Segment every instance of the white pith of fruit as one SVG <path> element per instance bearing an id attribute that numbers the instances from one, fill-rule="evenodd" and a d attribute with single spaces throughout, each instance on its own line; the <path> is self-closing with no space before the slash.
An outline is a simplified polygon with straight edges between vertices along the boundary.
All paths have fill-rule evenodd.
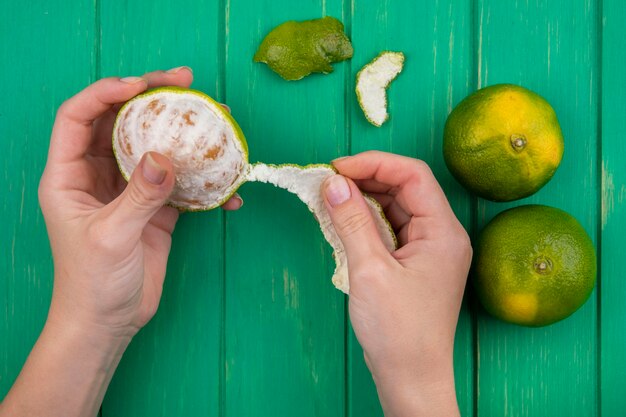
<path id="1" fill-rule="evenodd" d="M 325 204 L 321 192 L 322 183 L 336 172 L 328 165 L 318 165 L 300 166 L 287 164 L 283 165 L 269 165 L 259 163 L 251 165 L 246 180 L 269 183 L 295 194 L 304 202 L 320 224 L 323 235 L 333 249 L 333 256 L 336 266 L 332 279 L 333 285 L 345 293 L 349 293 L 349 279 L 347 258 L 343 244 L 336 232 Z M 391 252 L 396 248 L 396 240 L 392 230 L 384 215 L 381 207 L 376 201 L 370 198 L 366 198 L 380 236 L 385 246 Z"/>
<path id="2" fill-rule="evenodd" d="M 122 173 L 127 179 L 145 152 L 152 151 L 158 152 L 170 158 L 175 168 L 176 176 L 176 183 L 169 202 L 174 206 L 190 210 L 200 210 L 216 207 L 239 187 L 243 180 L 243 174 L 247 168 L 247 156 L 244 148 L 231 121 L 217 103 L 211 102 L 200 95 L 167 90 L 155 90 L 130 102 L 120 110 L 114 130 L 114 151 L 118 159 Z"/>
<path id="3" fill-rule="evenodd" d="M 404 58 L 404 54 L 400 52 L 387 52 L 382 53 L 372 61 L 362 68 L 357 75 L 356 90 L 358 101 L 368 121 L 379 128 L 388 118 L 389 116 L 387 109 L 387 89 L 389 85 L 403 69 Z"/>

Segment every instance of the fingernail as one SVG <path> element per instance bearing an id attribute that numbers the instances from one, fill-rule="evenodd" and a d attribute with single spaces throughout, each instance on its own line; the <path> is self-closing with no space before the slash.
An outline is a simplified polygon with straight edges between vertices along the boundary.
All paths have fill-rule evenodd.
<path id="1" fill-rule="evenodd" d="M 239 205 L 237 206 L 240 208 L 243 206 L 244 202 L 242 198 L 237 194 L 230 198 L 232 198 L 238 201 Z"/>
<path id="2" fill-rule="evenodd" d="M 231 109 L 227 104 L 221 103 L 219 104 L 224 108 L 230 113 L 231 113 Z"/>
<path id="3" fill-rule="evenodd" d="M 175 74 L 182 70 L 182 69 L 186 69 L 193 73 L 193 71 L 190 67 L 186 66 L 178 66 L 180 67 L 173 68 L 166 71 L 166 73 L 171 74 Z"/>
<path id="4" fill-rule="evenodd" d="M 162 166 L 158 164 L 156 160 L 148 153 L 145 158 L 142 170 L 144 177 L 149 183 L 156 185 L 162 184 L 166 176 L 166 170 Z"/>
<path id="5" fill-rule="evenodd" d="M 145 79 L 141 77 L 132 76 L 130 77 L 125 77 L 120 79 L 120 81 L 129 84 L 134 84 L 143 81 L 145 81 Z"/>
<path id="6" fill-rule="evenodd" d="M 327 180 L 325 190 L 326 197 L 328 200 L 331 206 L 335 207 L 343 203 L 348 200 L 351 196 L 351 191 L 349 185 L 344 177 L 340 175 L 334 175 Z"/>
<path id="7" fill-rule="evenodd" d="M 349 158 L 349 156 L 344 156 L 342 157 L 336 158 L 331 161 L 332 162 L 336 162 Z"/>

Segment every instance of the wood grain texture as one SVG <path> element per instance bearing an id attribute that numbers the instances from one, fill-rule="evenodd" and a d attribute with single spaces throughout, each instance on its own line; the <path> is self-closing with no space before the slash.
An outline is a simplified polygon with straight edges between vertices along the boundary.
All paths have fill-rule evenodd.
<path id="1" fill-rule="evenodd" d="M 555 109 L 565 138 L 565 152 L 561 165 L 552 180 L 534 196 L 508 204 L 479 201 L 478 218 L 481 227 L 496 214 L 509 207 L 531 203 L 545 204 L 566 210 L 580 221 L 595 241 L 597 220 L 597 77 L 596 58 L 598 33 L 596 3 L 591 1 L 521 2 L 483 0 L 477 2 L 476 19 L 477 70 L 480 86 L 509 82 L 522 85 L 545 97 Z M 478 415 L 519 416 L 554 415 L 597 416 L 596 373 L 596 301 L 593 293 L 586 304 L 567 320 L 542 328 L 526 328 L 497 321 L 481 313 L 478 323 Z"/>
<path id="2" fill-rule="evenodd" d="M 76 8 L 68 9 L 58 2 L 34 1 L 27 4 L 4 2 L 0 3 L 0 60 L 3 64 L 0 73 L 3 80 L 3 97 L 0 101 L 0 142 L 3 146 L 0 162 L 0 219 L 0 394 L 2 399 L 17 376 L 45 321 L 52 289 L 52 262 L 43 219 L 38 205 L 37 188 L 45 164 L 50 134 L 57 106 L 94 79 L 94 16 L 91 2 L 76 2 Z"/>
<path id="3" fill-rule="evenodd" d="M 245 184 L 240 191 L 246 204 L 240 211 L 226 215 L 226 293 L 225 349 L 226 359 L 224 410 L 227 416 L 252 416 L 275 415 L 322 416 L 341 415 L 344 407 L 344 297 L 330 282 L 333 263 L 328 245 L 324 240 L 317 224 L 305 206 L 293 195 L 264 184 Z M 328 75 L 316 74 L 296 82 L 286 82 L 264 64 L 251 62 L 257 47 L 271 29 L 287 20 L 302 20 L 321 17 L 325 14 L 341 18 L 342 9 L 340 1 L 307 1 L 296 4 L 287 0 L 266 0 L 254 2 L 232 0 L 227 2 L 226 100 L 247 136 L 251 160 L 269 163 L 306 163 L 327 162 L 343 153 L 345 141 L 343 135 L 343 64 L 335 65 L 335 72 Z"/>
<path id="4" fill-rule="evenodd" d="M 626 54 L 626 39 L 623 32 L 623 23 L 626 18 L 626 8 L 622 1 L 604 0 L 602 18 L 603 31 L 602 35 L 601 112 L 602 164 L 601 215 L 601 268 L 602 276 L 600 284 L 601 301 L 600 318 L 601 331 L 600 372 L 601 377 L 599 382 L 602 416 L 616 416 L 624 414 L 626 407 L 626 389 L 623 383 L 626 379 L 626 343 L 624 297 L 626 293 L 626 267 L 623 256 L 624 233 L 626 229 L 626 142 L 622 139 L 626 128 L 626 105 L 623 94 L 626 90 Z"/>
<path id="5" fill-rule="evenodd" d="M 161 302 L 156 316 L 134 339 L 124 356 L 112 382 L 103 405 L 103 416 L 217 416 L 219 412 L 221 356 L 221 339 L 223 276 L 223 226 L 221 209 L 210 212 L 182 215 L 177 225 Z M 101 76 L 138 75 L 150 71 L 188 65 L 194 69 L 194 87 L 219 99 L 220 65 L 221 48 L 218 43 L 223 26 L 220 21 L 222 14 L 216 1 L 190 0 L 173 3 L 168 1 L 128 2 L 121 6 L 119 2 L 103 0 L 100 4 L 101 48 Z"/>
<path id="6" fill-rule="evenodd" d="M 472 73 L 471 6 L 470 1 L 405 2 L 401 8 L 391 1 L 373 2 L 354 0 L 352 7 L 351 32 L 355 55 L 351 62 L 350 84 L 348 93 L 350 117 L 350 148 L 352 154 L 373 149 L 397 153 L 426 161 L 444 188 L 454 210 L 463 224 L 469 228 L 471 203 L 469 196 L 451 177 L 443 161 L 441 143 L 446 116 L 455 104 L 463 98 L 471 88 Z M 387 90 L 390 118 L 380 129 L 367 122 L 357 102 L 354 87 L 357 72 L 383 50 L 402 51 L 405 55 L 405 65 L 403 71 Z M 457 394 L 463 415 L 473 416 L 473 335 L 471 315 L 464 305 L 457 331 L 455 351 Z M 351 416 L 382 416 L 374 384 L 363 359 L 362 349 L 353 335 L 350 339 L 349 359 L 351 372 L 349 405 Z"/>
<path id="7" fill-rule="evenodd" d="M 5 145 L 0 162 L 0 399 L 8 391 L 44 323 L 51 293 L 52 265 L 43 220 L 37 204 L 37 184 L 45 163 L 50 131 L 58 104 L 100 76 L 140 75 L 146 71 L 188 65 L 194 68 L 195 87 L 230 105 L 248 139 L 251 161 L 311 163 L 375 148 L 420 158 L 429 163 L 460 219 L 474 237 L 493 216 L 508 207 L 532 202 L 560 207 L 575 215 L 598 244 L 601 280 L 591 299 L 569 319 L 546 328 L 528 329 L 490 319 L 469 293 L 460 318 L 455 348 L 455 371 L 459 403 L 463 416 L 621 416 L 626 405 L 623 384 L 626 372 L 623 299 L 626 295 L 621 249 L 626 228 L 626 147 L 623 140 L 626 42 L 623 33 L 626 9 L 619 0 L 433 0 L 301 0 L 204 0 L 115 2 L 111 0 L 81 1 L 68 4 L 50 0 L 0 4 L 0 43 L 4 96 L 0 103 L 0 141 Z M 296 197 L 265 184 L 245 184 L 240 191 L 246 203 L 238 213 L 217 211 L 182 215 L 177 227 L 161 306 L 154 320 L 135 338 L 125 355 L 103 403 L 102 416 L 382 416 L 374 385 L 346 316 L 346 298 L 329 283 L 334 265 L 330 250 L 312 216 Z M 478 201 L 454 182 L 441 158 L 441 136 L 447 114 L 466 95 L 478 87 L 502 82 L 520 83 L 544 96 L 555 107 L 565 138 L 565 157 L 553 180 L 534 196 L 509 205 Z M 251 57 L 268 30 L 287 20 L 301 20 L 330 15 L 343 21 L 356 49 L 352 60 L 335 65 L 335 72 L 288 83 Z M 353 91 L 357 71 L 384 49 L 404 51 L 407 66 L 389 88 L 390 119 L 380 130 L 366 123 Z"/>

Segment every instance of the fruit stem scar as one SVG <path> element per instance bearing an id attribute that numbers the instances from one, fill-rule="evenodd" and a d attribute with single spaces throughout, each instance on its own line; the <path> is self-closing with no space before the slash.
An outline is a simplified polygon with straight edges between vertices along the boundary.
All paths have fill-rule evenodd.
<path id="1" fill-rule="evenodd" d="M 522 151 L 525 147 L 527 143 L 527 141 L 524 135 L 514 134 L 512 134 L 510 138 L 511 144 L 514 150 L 518 152 Z"/>
<path id="2" fill-rule="evenodd" d="M 537 258 L 534 263 L 534 268 L 537 273 L 542 274 L 547 274 L 551 272 L 552 270 L 552 262 L 550 259 L 541 257 L 543 258 Z"/>

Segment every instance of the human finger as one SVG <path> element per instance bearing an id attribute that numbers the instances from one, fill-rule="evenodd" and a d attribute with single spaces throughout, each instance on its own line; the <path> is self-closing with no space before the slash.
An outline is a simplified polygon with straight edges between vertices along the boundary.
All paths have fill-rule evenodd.
<path id="1" fill-rule="evenodd" d="M 368 151 L 354 156 L 337 159 L 332 163 L 339 173 L 355 180 L 373 180 L 379 183 L 384 184 L 395 190 L 396 199 L 403 209 L 412 215 L 429 217 L 450 216 L 452 212 L 444 193 L 427 164 L 420 160 L 393 154 L 376 151 Z"/>
<path id="2" fill-rule="evenodd" d="M 92 144 L 89 149 L 89 153 L 95 156 L 112 156 L 112 143 L 111 136 L 114 123 L 121 104 L 121 103 L 113 106 L 99 118 L 94 123 L 94 139 Z M 165 86 L 189 87 L 193 80 L 193 73 L 190 67 L 182 66 L 165 71 L 159 70 L 147 73 L 141 77 L 146 80 L 149 88 L 155 88 Z"/>
<path id="3" fill-rule="evenodd" d="M 146 80 L 140 77 L 128 77 L 124 78 L 104 78 L 92 84 L 62 104 L 58 110 L 52 133 L 49 154 L 49 161 L 55 163 L 70 162 L 82 158 L 89 148 L 92 142 L 92 125 L 95 120 L 107 112 L 114 104 L 127 101 L 147 88 L 148 84 Z"/>
<path id="4" fill-rule="evenodd" d="M 175 208 L 168 206 L 162 206 L 151 218 L 149 223 L 153 225 L 159 229 L 171 234 L 173 233 L 176 223 L 179 217 L 179 211 Z"/>
<path id="5" fill-rule="evenodd" d="M 243 203 L 243 201 L 239 194 L 235 193 L 232 197 L 221 206 L 223 210 L 232 211 L 237 210 L 242 207 Z"/>
<path id="6" fill-rule="evenodd" d="M 334 175 L 322 183 L 322 192 L 325 204 L 334 227 L 344 246 L 350 270 L 354 271 L 374 259 L 379 258 L 389 253 L 383 243 L 373 219 L 372 214 L 363 196 L 353 182 L 340 175 Z"/>
<path id="7" fill-rule="evenodd" d="M 386 217 L 392 227 L 396 232 L 405 224 L 410 221 L 411 217 L 400 205 L 396 200 L 394 196 L 388 194 L 372 193 L 368 193 L 367 195 L 375 199 L 382 207 Z"/>
<path id="8" fill-rule="evenodd" d="M 428 238 L 432 235 L 433 224 L 431 219 L 422 217 L 412 217 L 399 228 L 396 234 L 399 243 L 399 247 L 402 247 L 413 241 Z"/>
<path id="9" fill-rule="evenodd" d="M 352 179 L 355 183 L 363 192 L 370 193 L 385 193 L 393 195 L 397 193 L 398 188 L 388 184 L 382 183 L 374 179 L 366 179 Z"/>
<path id="10" fill-rule="evenodd" d="M 166 86 L 177 86 L 186 88 L 190 86 L 193 80 L 193 72 L 191 68 L 186 66 L 181 66 L 166 71 L 160 70 L 150 72 L 143 75 L 142 78 L 146 79 L 148 83 L 148 88 L 154 88 Z"/>
<path id="11" fill-rule="evenodd" d="M 124 230 L 125 239 L 139 239 L 145 226 L 162 208 L 168 199 L 174 185 L 174 167 L 167 157 L 155 152 L 149 152 L 144 155 L 132 174 L 127 186 L 120 195 L 103 209 L 103 215 L 111 228 L 115 230 Z M 164 225 L 164 229 L 168 229 L 169 223 Z M 161 218 L 160 220 L 167 222 L 169 220 Z M 163 216 L 171 216 L 167 214 Z"/>

